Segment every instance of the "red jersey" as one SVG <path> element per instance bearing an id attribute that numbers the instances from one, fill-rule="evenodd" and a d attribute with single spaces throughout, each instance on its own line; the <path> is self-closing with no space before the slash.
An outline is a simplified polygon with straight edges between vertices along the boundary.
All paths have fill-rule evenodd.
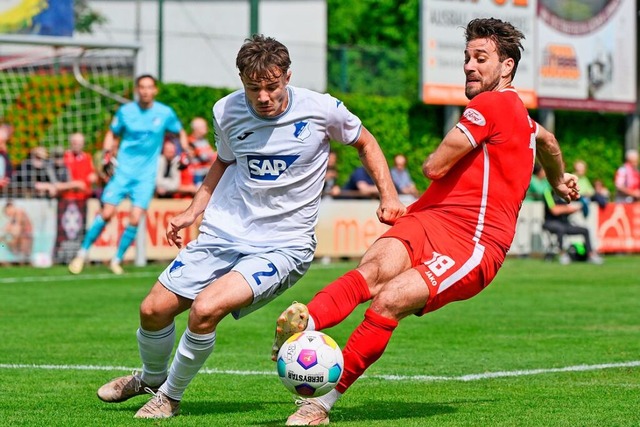
<path id="1" fill-rule="evenodd" d="M 425 193 L 408 209 L 408 213 L 419 212 L 433 216 L 438 227 L 442 227 L 451 236 L 457 236 L 468 242 L 474 241 L 488 248 L 493 248 L 504 254 L 508 251 L 514 237 L 518 214 L 530 182 L 535 155 L 535 137 L 537 133 L 537 124 L 531 120 L 525 107 L 513 87 L 500 91 L 483 92 L 474 97 L 465 109 L 457 126 L 468 138 L 474 149 L 457 162 L 442 178 L 433 181 Z"/>
<path id="2" fill-rule="evenodd" d="M 90 155 L 84 152 L 77 155 L 70 151 L 66 151 L 64 154 L 64 162 L 70 172 L 71 180 L 76 181 L 83 181 L 86 186 L 86 191 L 75 190 L 65 191 L 62 196 L 63 199 L 70 200 L 86 200 L 92 195 L 92 184 L 88 177 L 95 171 L 92 159 Z"/>

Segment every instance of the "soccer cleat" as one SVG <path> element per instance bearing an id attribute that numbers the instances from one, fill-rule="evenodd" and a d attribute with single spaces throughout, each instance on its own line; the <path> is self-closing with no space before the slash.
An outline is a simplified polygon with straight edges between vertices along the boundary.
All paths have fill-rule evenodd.
<path id="1" fill-rule="evenodd" d="M 303 331 L 307 327 L 309 316 L 308 308 L 303 304 L 294 301 L 278 318 L 276 324 L 276 331 L 272 348 L 271 357 L 273 361 L 277 360 L 278 353 L 283 343 L 294 334 Z"/>
<path id="2" fill-rule="evenodd" d="M 110 268 L 112 272 L 116 275 L 121 275 L 125 272 L 124 271 L 121 265 L 120 261 L 113 259 L 110 262 Z"/>
<path id="3" fill-rule="evenodd" d="M 79 256 L 75 256 L 69 264 L 68 268 L 71 274 L 79 274 L 82 272 L 85 261 L 84 257 Z"/>
<path id="4" fill-rule="evenodd" d="M 110 403 L 116 403 L 125 401 L 133 397 L 147 393 L 145 389 L 150 389 L 157 392 L 158 387 L 151 387 L 142 381 L 139 373 L 133 371 L 132 375 L 125 376 L 114 379 L 98 389 L 97 394 L 102 401 Z"/>
<path id="5" fill-rule="evenodd" d="M 312 425 L 324 425 L 329 424 L 329 420 L 328 411 L 320 404 L 314 401 L 316 400 L 312 398 L 310 399 L 300 399 L 295 402 L 297 406 L 299 406 L 298 410 L 287 419 L 286 425 L 289 426 Z"/>
<path id="6" fill-rule="evenodd" d="M 147 418 L 156 419 L 172 417 L 179 414 L 180 401 L 173 400 L 161 392 L 155 392 L 149 388 L 144 389 L 153 396 L 143 407 L 138 410 L 134 417 L 137 418 Z"/>

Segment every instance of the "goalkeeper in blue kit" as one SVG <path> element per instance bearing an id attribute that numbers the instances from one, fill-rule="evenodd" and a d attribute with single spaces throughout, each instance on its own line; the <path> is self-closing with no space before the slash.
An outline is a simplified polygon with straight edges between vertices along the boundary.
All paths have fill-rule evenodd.
<path id="1" fill-rule="evenodd" d="M 103 192 L 101 200 L 102 208 L 95 218 L 84 239 L 81 248 L 69 265 L 69 271 L 74 274 L 79 274 L 82 270 L 90 248 L 100 235 L 108 222 L 114 217 L 118 205 L 126 196 L 131 200 L 132 206 L 128 223 L 119 239 L 117 251 L 109 265 L 114 274 L 123 274 L 121 264 L 125 253 L 135 239 L 139 223 L 144 216 L 154 193 L 156 180 L 158 161 L 166 132 L 178 133 L 183 150 L 188 146 L 187 136 L 173 108 L 154 100 L 158 92 L 156 78 L 147 74 L 138 77 L 135 84 L 137 100 L 123 105 L 117 111 L 106 134 L 103 145 L 104 155 L 103 159 L 106 171 L 113 168 L 113 174 Z"/>

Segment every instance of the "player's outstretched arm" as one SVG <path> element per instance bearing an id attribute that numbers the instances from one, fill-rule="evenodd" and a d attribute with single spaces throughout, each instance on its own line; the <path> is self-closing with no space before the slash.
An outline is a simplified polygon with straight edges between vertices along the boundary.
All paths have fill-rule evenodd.
<path id="1" fill-rule="evenodd" d="M 554 135 L 543 127 L 538 124 L 538 132 L 536 136 L 536 157 L 543 167 L 545 171 L 548 181 L 554 189 L 555 192 L 566 201 L 569 202 L 579 199 L 580 196 L 577 184 L 577 176 L 564 172 L 564 163 L 561 150 L 558 142 Z"/>
<path id="2" fill-rule="evenodd" d="M 401 216 L 406 212 L 406 208 L 400 201 L 394 184 L 392 180 L 387 161 L 375 137 L 363 126 L 361 134 L 357 141 L 353 145 L 358 151 L 361 162 L 373 180 L 379 192 L 380 198 L 380 203 L 376 213 L 380 222 L 387 224 L 392 224 Z"/>

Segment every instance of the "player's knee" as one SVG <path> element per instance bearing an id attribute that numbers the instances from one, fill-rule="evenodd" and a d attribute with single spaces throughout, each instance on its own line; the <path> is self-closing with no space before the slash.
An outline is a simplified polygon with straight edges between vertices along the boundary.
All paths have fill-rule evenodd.
<path id="1" fill-rule="evenodd" d="M 162 327 L 167 321 L 167 315 L 164 311 L 160 305 L 156 304 L 154 300 L 149 298 L 145 298 L 140 306 L 140 314 L 141 324 L 147 328 L 153 328 Z"/>
<path id="2" fill-rule="evenodd" d="M 382 316 L 392 319 L 399 320 L 404 310 L 400 303 L 400 299 L 394 290 L 383 289 L 375 297 L 371 305 L 371 309 Z"/>
<path id="3" fill-rule="evenodd" d="M 214 301 L 207 299 L 202 299 L 196 298 L 191 307 L 189 315 L 189 328 L 194 332 L 204 333 L 205 332 L 212 332 L 218 324 L 227 313 L 222 307 Z"/>

